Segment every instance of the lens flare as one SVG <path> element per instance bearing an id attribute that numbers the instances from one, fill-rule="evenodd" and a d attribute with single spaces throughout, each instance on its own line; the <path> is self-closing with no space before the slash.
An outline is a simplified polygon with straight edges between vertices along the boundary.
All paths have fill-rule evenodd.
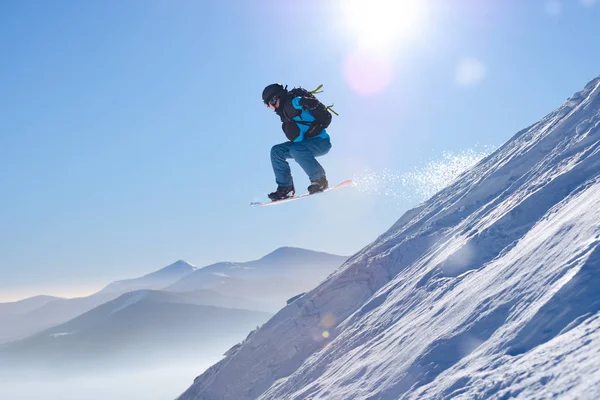
<path id="1" fill-rule="evenodd" d="M 329 329 L 332 328 L 335 324 L 336 319 L 334 315 L 330 313 L 326 313 L 321 319 L 320 324 L 323 328 Z"/>
<path id="2" fill-rule="evenodd" d="M 348 55 L 345 61 L 344 70 L 344 77 L 347 83 L 352 90 L 362 95 L 375 95 L 383 91 L 390 83 L 392 79 L 393 69 L 393 65 L 392 60 L 383 53 L 364 49 L 358 49 Z"/>

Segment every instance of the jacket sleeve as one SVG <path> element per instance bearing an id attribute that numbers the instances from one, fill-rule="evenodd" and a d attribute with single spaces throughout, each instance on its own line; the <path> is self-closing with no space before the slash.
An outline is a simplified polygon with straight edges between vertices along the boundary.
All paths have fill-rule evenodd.
<path id="1" fill-rule="evenodd" d="M 295 117 L 299 116 L 302 112 L 302 107 L 299 102 L 300 98 L 301 97 L 297 97 L 292 99 L 285 102 L 281 107 L 282 111 L 280 116 L 282 117 L 282 122 L 291 120 Z"/>
<path id="2" fill-rule="evenodd" d="M 300 130 L 298 126 L 295 122 L 292 121 L 282 122 L 282 129 L 285 135 L 288 139 L 288 140 L 293 141 L 300 135 Z"/>

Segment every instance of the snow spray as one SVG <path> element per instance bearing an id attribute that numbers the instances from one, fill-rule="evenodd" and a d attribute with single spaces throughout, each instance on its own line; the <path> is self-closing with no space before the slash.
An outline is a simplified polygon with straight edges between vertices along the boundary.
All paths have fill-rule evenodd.
<path id="1" fill-rule="evenodd" d="M 462 150 L 455 152 L 444 152 L 440 158 L 429 161 L 424 166 L 416 167 L 412 170 L 407 172 L 402 172 L 385 169 L 379 172 L 369 170 L 355 175 L 352 179 L 356 188 L 361 192 L 383 196 L 394 202 L 405 204 L 407 201 L 414 204 L 423 202 L 453 182 L 456 178 L 495 150 L 494 146 L 477 147 L 472 149 Z"/>

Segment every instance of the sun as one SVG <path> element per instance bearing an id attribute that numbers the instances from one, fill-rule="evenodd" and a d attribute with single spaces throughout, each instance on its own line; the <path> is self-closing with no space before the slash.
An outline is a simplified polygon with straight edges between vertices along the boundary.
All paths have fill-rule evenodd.
<path id="1" fill-rule="evenodd" d="M 339 5 L 344 25 L 350 35 L 355 36 L 359 47 L 374 50 L 388 50 L 392 47 L 414 39 L 422 33 L 425 27 L 427 10 L 426 0 L 339 0 Z"/>
<path id="2" fill-rule="evenodd" d="M 353 40 L 353 48 L 345 57 L 343 67 L 344 78 L 349 87 L 355 92 L 364 96 L 374 96 L 384 91 L 393 83 L 397 70 L 397 66 L 406 56 L 407 45 L 423 40 L 427 34 L 426 29 L 432 16 L 427 4 L 429 0 L 337 0 L 340 16 L 338 21 L 341 25 L 343 34 Z"/>

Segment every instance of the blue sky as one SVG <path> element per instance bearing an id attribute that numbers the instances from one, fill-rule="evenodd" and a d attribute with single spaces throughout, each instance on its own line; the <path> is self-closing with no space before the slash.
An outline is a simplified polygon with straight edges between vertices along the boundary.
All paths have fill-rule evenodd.
<path id="1" fill-rule="evenodd" d="M 0 302 L 36 294 L 79 295 L 114 280 L 150 272 L 182 258 L 200 267 L 218 261 L 248 261 L 285 245 L 350 255 L 377 238 L 414 203 L 393 201 L 353 188 L 276 207 L 250 208 L 248 204 L 276 188 L 268 154 L 272 145 L 285 141 L 278 119 L 259 99 L 265 85 L 275 82 L 312 89 L 323 82 L 325 91 L 319 98 L 339 111 L 330 128 L 333 150 L 321 160 L 332 184 L 372 170 L 408 171 L 446 153 L 480 146 L 497 146 L 556 107 L 600 73 L 600 1 L 571 1 L 469 0 L 454 2 L 422 0 L 426 8 L 415 11 L 414 1 L 369 1 L 370 10 L 354 12 L 362 17 L 350 24 L 352 1 L 328 0 L 293 2 L 275 0 L 239 1 L 109 1 L 85 2 L 66 0 L 58 2 L 8 1 L 0 3 L 0 183 Z M 304 189 L 310 182 L 292 160 L 296 188 Z M 365 34 L 377 33 L 366 46 Z"/>

